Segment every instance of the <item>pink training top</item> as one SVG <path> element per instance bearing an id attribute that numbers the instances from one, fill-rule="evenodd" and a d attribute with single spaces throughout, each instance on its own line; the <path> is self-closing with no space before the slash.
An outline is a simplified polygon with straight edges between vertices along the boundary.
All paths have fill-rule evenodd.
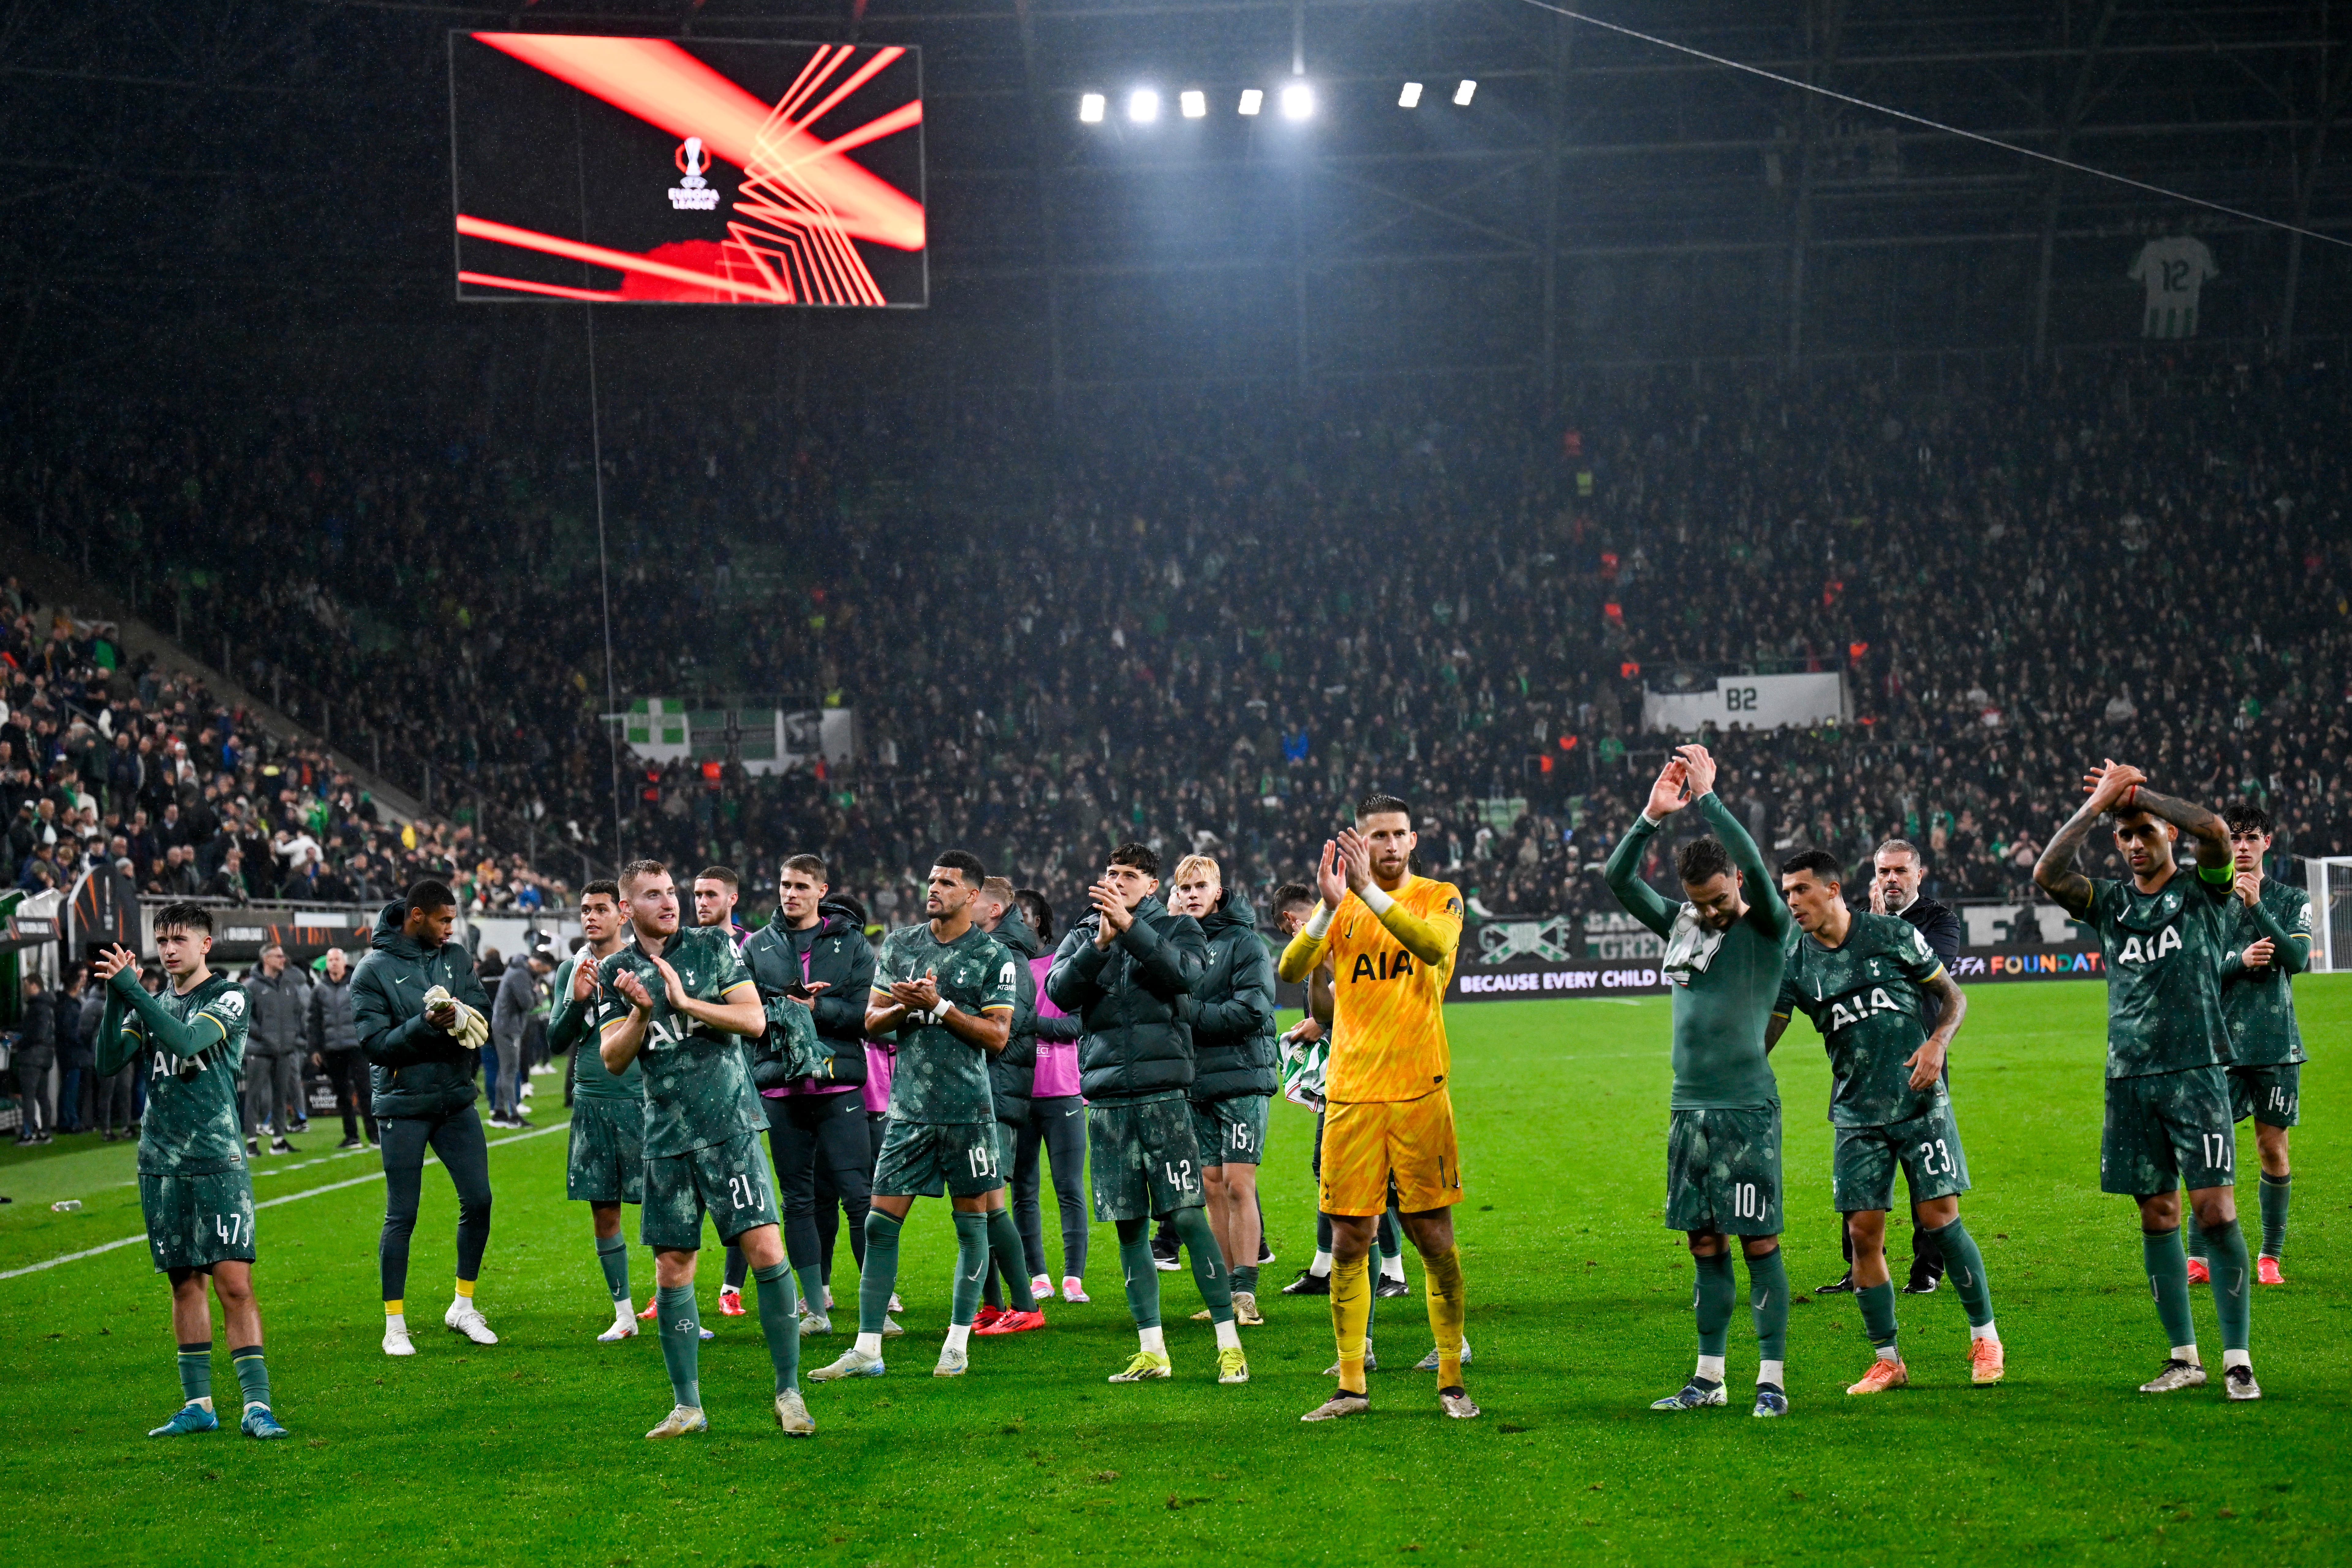
<path id="1" fill-rule="evenodd" d="M 1077 1042 L 1052 1042 L 1038 1040 L 1033 1084 L 1034 1097 L 1073 1097 L 1081 1093 Z M 1068 1016 L 1045 994 L 1045 983 L 1054 961 L 1053 954 L 1042 954 L 1029 962 L 1037 987 L 1036 1007 L 1039 1017 L 1063 1017 Z"/>
<path id="2" fill-rule="evenodd" d="M 862 1089 L 864 1107 L 870 1113 L 883 1113 L 888 1110 L 891 1083 L 895 1064 L 895 1044 L 867 1039 L 864 1044 L 867 1072 Z"/>

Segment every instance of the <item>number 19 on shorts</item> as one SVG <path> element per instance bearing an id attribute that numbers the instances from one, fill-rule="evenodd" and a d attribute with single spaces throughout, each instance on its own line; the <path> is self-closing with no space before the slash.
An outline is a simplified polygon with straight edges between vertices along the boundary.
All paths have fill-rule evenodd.
<path id="1" fill-rule="evenodd" d="M 977 1179 L 998 1176 L 998 1160 L 993 1145 L 982 1143 L 968 1148 L 967 1156 L 971 1174 Z"/>

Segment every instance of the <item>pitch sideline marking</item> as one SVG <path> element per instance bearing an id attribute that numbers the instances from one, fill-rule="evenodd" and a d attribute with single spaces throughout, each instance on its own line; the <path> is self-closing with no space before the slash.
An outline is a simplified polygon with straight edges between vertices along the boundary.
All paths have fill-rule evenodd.
<path id="1" fill-rule="evenodd" d="M 0 1272 L 0 1281 L 18 1278 L 145 1241 L 148 1237 L 144 1232 L 18 1268 Z M 380 1169 L 373 1173 L 256 1203 L 253 1206 L 257 1211 L 383 1179 L 384 1173 Z M 569 1129 L 568 1121 L 489 1142 L 487 1147 L 493 1149 Z M 426 1158 L 425 1166 L 442 1163 L 436 1156 Z"/>

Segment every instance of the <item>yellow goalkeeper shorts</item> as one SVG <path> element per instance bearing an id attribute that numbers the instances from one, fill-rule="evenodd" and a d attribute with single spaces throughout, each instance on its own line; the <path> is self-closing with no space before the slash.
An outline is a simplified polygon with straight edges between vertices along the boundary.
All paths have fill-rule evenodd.
<path id="1" fill-rule="evenodd" d="M 1462 1182 L 1454 1122 L 1448 1092 L 1440 1089 L 1420 1098 L 1402 1101 L 1330 1102 L 1327 1105 L 1322 1138 L 1318 1204 L 1324 1213 L 1346 1216 L 1369 1216 L 1385 1212 L 1390 1178 L 1393 1175 L 1402 1213 L 1423 1212 L 1454 1205 L 1462 1198 Z"/>

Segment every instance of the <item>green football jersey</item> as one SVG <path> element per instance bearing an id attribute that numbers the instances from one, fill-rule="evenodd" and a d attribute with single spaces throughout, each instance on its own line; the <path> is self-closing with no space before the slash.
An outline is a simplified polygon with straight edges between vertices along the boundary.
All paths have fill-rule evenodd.
<path id="1" fill-rule="evenodd" d="M 600 1099 L 618 1099 L 641 1103 L 645 1097 L 643 1072 L 635 1059 L 618 1076 L 604 1066 L 598 1047 L 600 1029 L 594 1026 L 600 1011 L 597 996 L 582 1005 L 573 1002 L 571 989 L 580 957 L 567 958 L 556 973 L 551 995 L 556 999 L 549 1030 L 553 1045 L 568 1045 L 573 1052 L 573 1095 Z M 575 1025 L 574 1013 L 581 1016 Z"/>
<path id="2" fill-rule="evenodd" d="M 715 1030 L 671 1009 L 665 983 L 651 961 L 634 942 L 600 964 L 599 1033 L 629 1016 L 630 1005 L 613 985 L 624 968 L 636 974 L 653 1004 L 636 1063 L 641 1068 L 645 1099 L 644 1152 L 647 1158 L 667 1157 L 721 1143 L 742 1133 L 765 1131 L 768 1123 L 751 1075 L 748 1042 L 744 1037 Z M 665 940 L 662 956 L 676 972 L 688 996 L 715 1004 L 738 988 L 756 998 L 755 986 L 726 928 L 682 929 Z"/>
<path id="3" fill-rule="evenodd" d="M 2275 952 L 2270 965 L 2252 971 L 2234 960 L 2256 942 L 2271 935 L 2274 949 L 2284 946 L 2253 910 L 2233 896 L 2227 906 L 2221 1005 L 2230 1033 L 2232 1060 L 2239 1065 L 2274 1065 L 2306 1061 L 2294 1009 L 2290 968 Z M 2270 926 L 2284 932 L 2295 951 L 2290 963 L 2294 970 L 2308 966 L 2314 941 L 2309 895 L 2304 889 L 2265 877 L 2258 900 Z"/>
<path id="4" fill-rule="evenodd" d="M 986 1053 L 955 1036 L 934 1015 L 908 1013 L 898 1031 L 888 1114 L 898 1121 L 932 1124 L 962 1124 L 994 1121 Z M 976 924 L 950 943 L 939 942 L 927 921 L 896 930 L 885 941 L 877 962 L 874 992 L 887 1002 L 889 984 L 935 973 L 941 1001 L 974 1016 L 992 1007 L 1012 1011 L 1016 1005 L 1015 958 Z"/>
<path id="5" fill-rule="evenodd" d="M 2106 1077 L 2116 1079 L 2174 1072 L 2231 1062 L 2230 1039 L 2221 1004 L 2220 965 L 2228 950 L 2228 906 L 2232 895 L 2226 866 L 2219 882 L 2209 880 L 2193 863 L 2179 866 L 2158 891 L 2145 895 L 2131 879 L 2093 879 L 2088 921 L 2100 932 L 2108 983 L 2108 1046 Z"/>
<path id="6" fill-rule="evenodd" d="M 157 1047 L 152 1052 L 147 1105 L 142 1118 L 137 1168 L 141 1174 L 187 1175 L 222 1173 L 243 1167 L 246 1162 L 239 1111 L 238 1080 L 247 1036 L 247 999 L 241 986 L 217 972 L 183 996 L 167 984 L 154 999 L 179 1022 L 200 1027 L 199 1017 L 220 1030 L 221 1039 L 190 1058 Z M 147 1028 L 135 1012 L 126 1012 L 121 1030 L 148 1050 Z"/>
<path id="7" fill-rule="evenodd" d="M 1843 944 L 1832 949 L 1801 931 L 1795 933 L 1788 952 L 1776 1014 L 1803 1011 L 1822 1035 L 1833 1073 L 1830 1121 L 1837 1127 L 1881 1127 L 1925 1113 L 1945 1094 L 1940 1079 L 1921 1091 L 1910 1089 L 1908 1058 L 1921 1047 L 1940 1015 L 1940 1006 L 1924 987 L 1943 967 L 1916 928 L 1898 917 L 1856 912 Z"/>

